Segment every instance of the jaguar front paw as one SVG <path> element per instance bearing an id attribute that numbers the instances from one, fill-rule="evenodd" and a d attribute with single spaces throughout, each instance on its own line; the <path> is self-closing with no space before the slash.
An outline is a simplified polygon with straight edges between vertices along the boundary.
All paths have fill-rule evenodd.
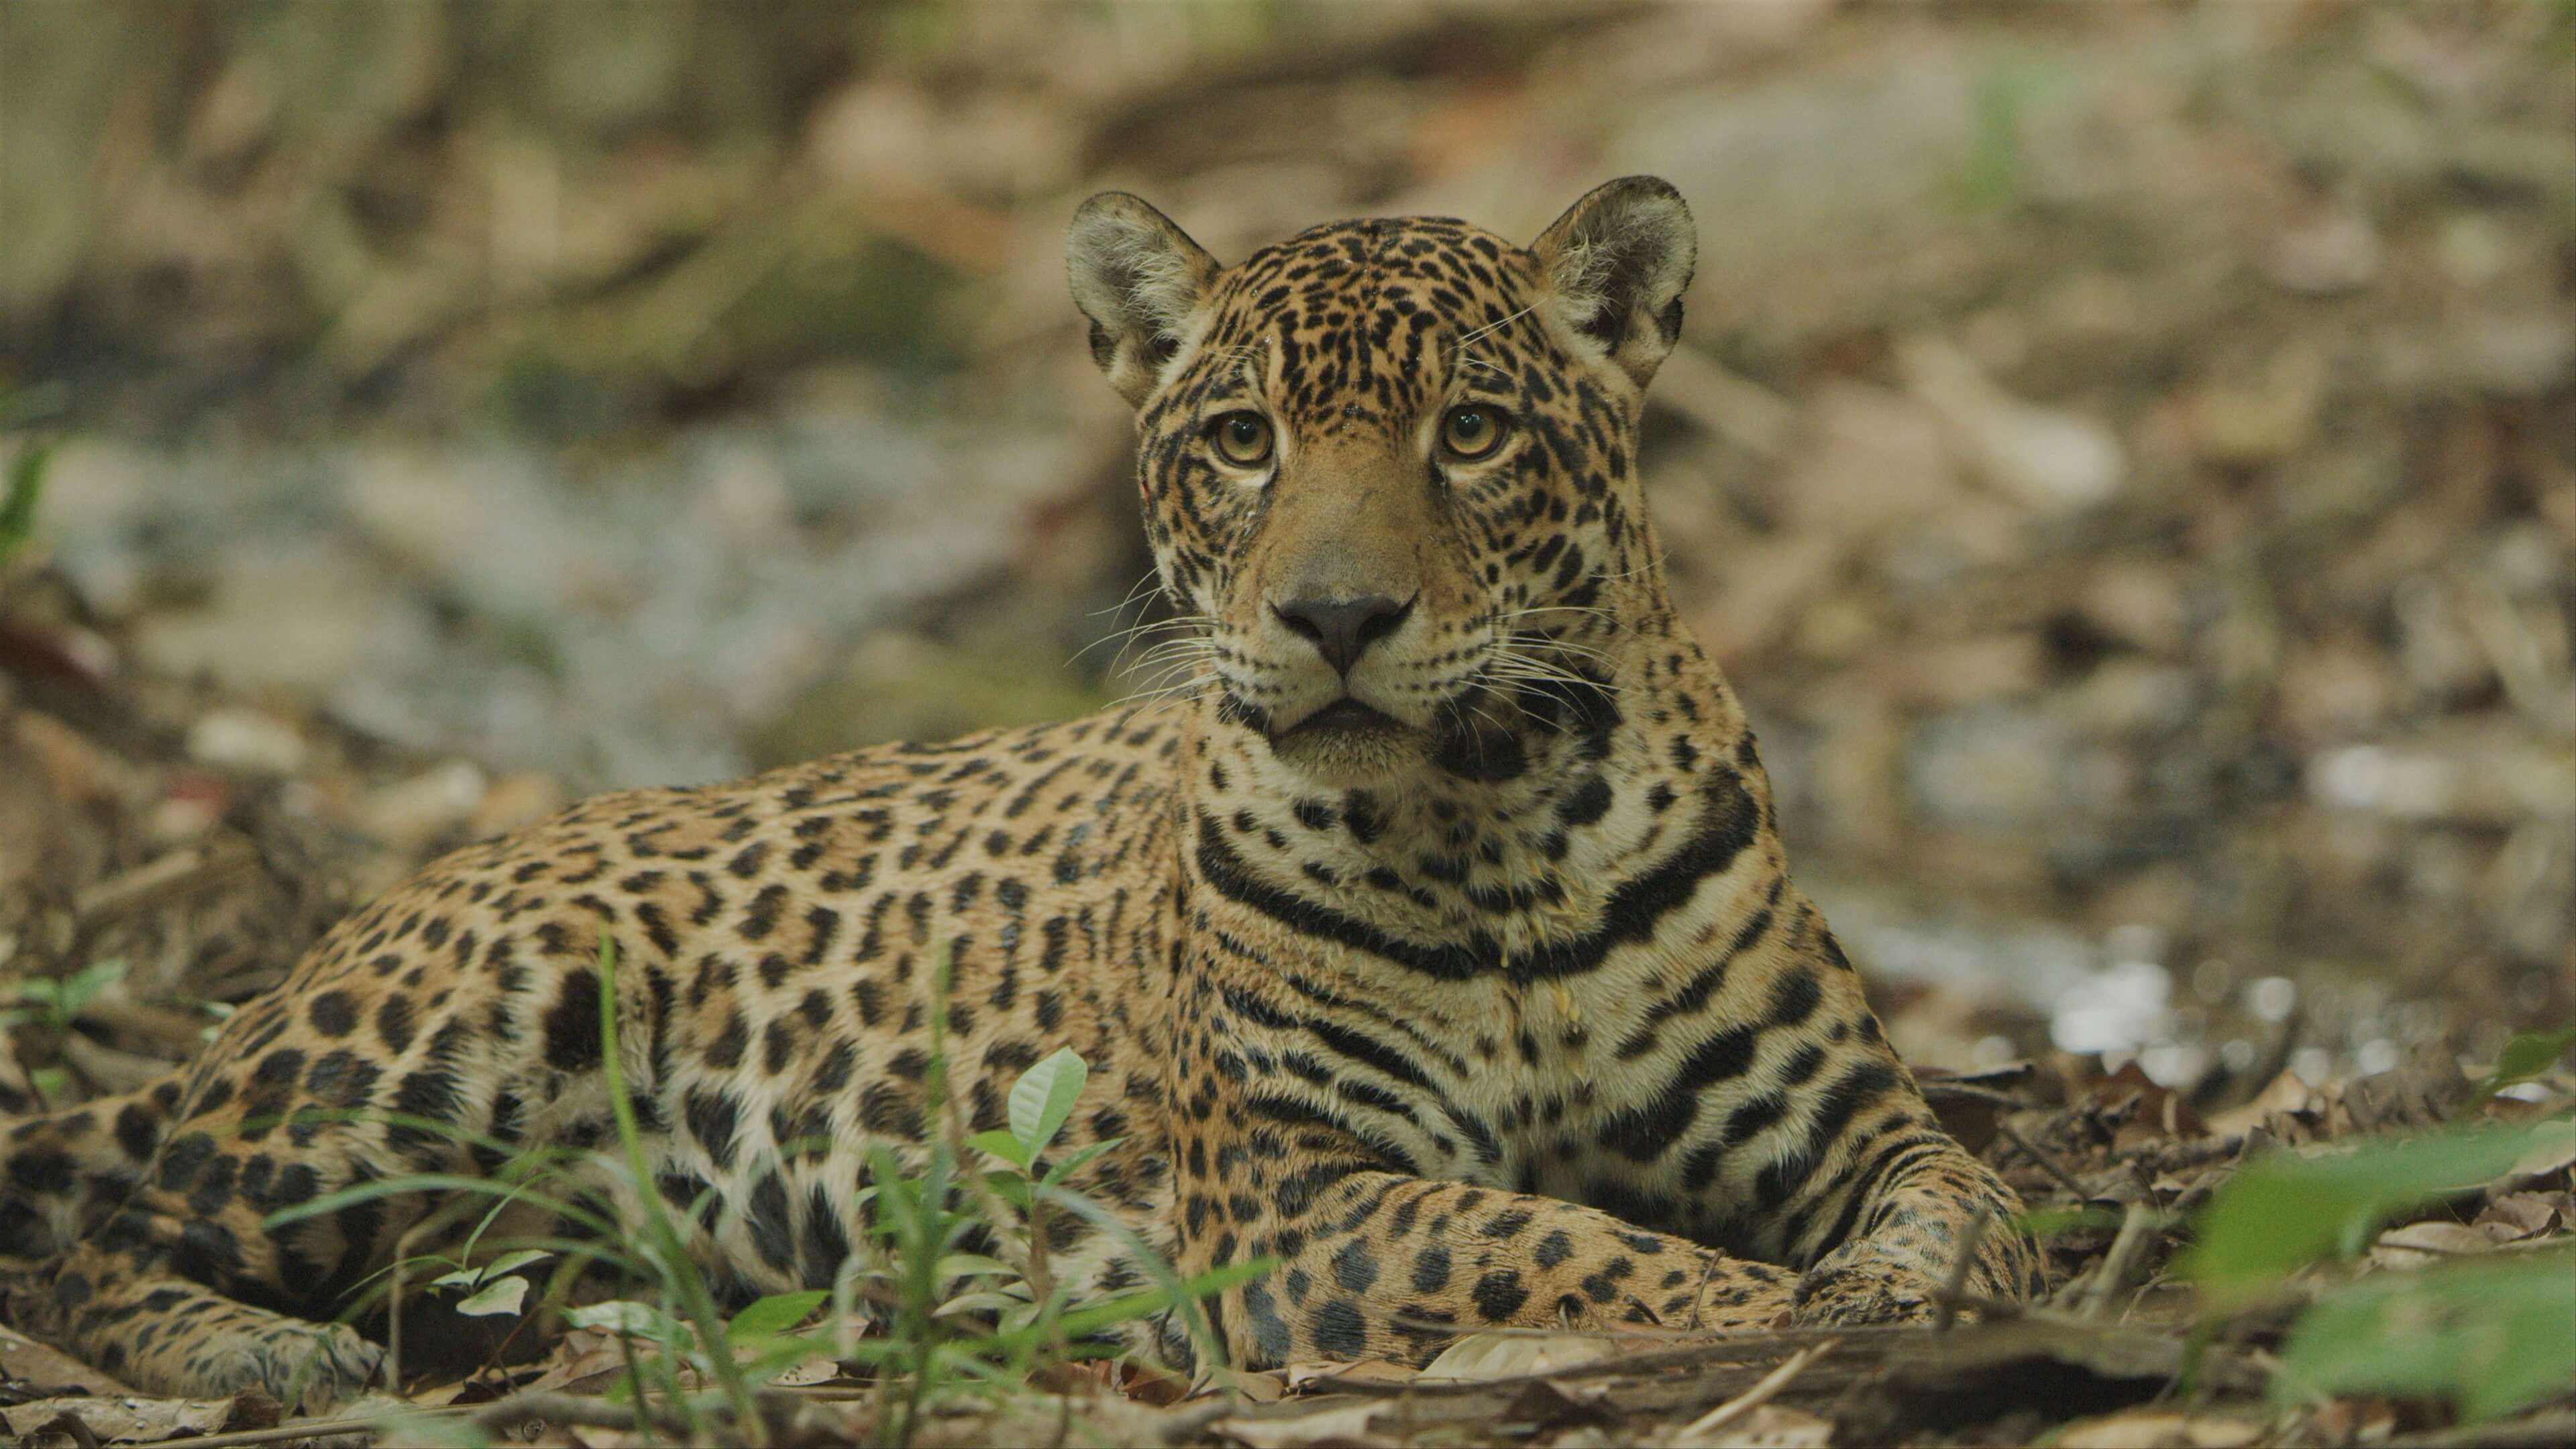
<path id="1" fill-rule="evenodd" d="M 1944 1288 L 1943 1279 L 1919 1264 L 1869 1242 L 1852 1242 L 1823 1258 L 1801 1276 L 1790 1299 L 1795 1320 L 1800 1326 L 1848 1326 L 1929 1321 L 1936 1314 Z"/>

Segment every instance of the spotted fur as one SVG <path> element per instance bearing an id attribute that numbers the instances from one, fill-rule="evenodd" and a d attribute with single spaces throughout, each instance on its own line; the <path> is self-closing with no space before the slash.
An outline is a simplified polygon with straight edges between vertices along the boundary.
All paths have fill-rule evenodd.
<path id="1" fill-rule="evenodd" d="M 1185 1271 L 1271 1257 L 1278 1267 L 1210 1304 L 1234 1360 L 1429 1356 L 1455 1333 L 1490 1325 L 1899 1321 L 1927 1313 L 1976 1215 L 1991 1220 L 1966 1286 L 2008 1300 L 2039 1286 L 2010 1192 L 1941 1131 L 1868 1010 L 1851 963 L 1785 870 L 1767 784 L 1737 698 L 1674 615 L 1634 470 L 1643 388 L 1677 335 L 1693 249 L 1687 212 L 1668 185 L 1636 177 L 1598 189 L 1526 249 L 1445 218 L 1325 225 L 1224 268 L 1143 202 L 1112 194 L 1085 204 L 1069 240 L 1075 294 L 1111 383 L 1138 405 L 1144 514 L 1165 587 L 1195 633 L 1177 695 L 1067 723 L 847 754 L 720 787 L 609 794 L 527 833 L 455 854 L 338 925 L 277 990 L 243 1007 L 195 1065 L 146 1092 L 11 1128 L 0 1236 L 55 1265 L 12 1312 L 136 1384 L 164 1393 L 356 1388 L 377 1369 L 375 1348 L 326 1320 L 434 1204 L 406 1195 L 267 1230 L 273 1211 L 397 1173 L 487 1171 L 516 1146 L 606 1138 L 596 942 L 616 941 L 621 1054 L 662 1196 L 692 1215 L 695 1252 L 730 1296 L 827 1284 L 867 1223 L 868 1144 L 915 1160 L 927 1135 L 932 962 L 954 960 L 944 1028 L 967 1127 L 1000 1126 L 1013 1077 L 1066 1044 L 1096 1067 L 1061 1148 L 1116 1141 L 1074 1180 Z M 1058 1276 L 1096 1295 L 1147 1281 L 1127 1241 L 1060 1214 L 1051 1224 Z"/>

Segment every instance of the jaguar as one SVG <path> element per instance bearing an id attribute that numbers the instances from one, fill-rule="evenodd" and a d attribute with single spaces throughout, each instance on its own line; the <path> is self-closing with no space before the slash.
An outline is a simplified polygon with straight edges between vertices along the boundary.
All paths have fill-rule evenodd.
<path id="1" fill-rule="evenodd" d="M 1017 1075 L 1062 1046 L 1092 1066 L 1055 1158 L 1107 1143 L 1069 1178 L 1127 1231 L 1056 1213 L 1046 1229 L 1056 1280 L 1096 1297 L 1151 1283 L 1150 1253 L 1189 1273 L 1268 1261 L 1203 1305 L 1208 1334 L 1235 1365 L 1429 1355 L 1486 1327 L 1657 1325 L 1715 1331 L 1919 1320 L 1946 1299 L 2024 1300 L 2044 1284 L 2010 1189 L 1943 1130 L 1870 1009 L 1852 961 L 1787 872 L 1768 783 L 1739 698 L 1675 612 L 1637 470 L 1645 388 L 1678 339 L 1697 240 L 1675 187 L 1635 176 L 1593 189 L 1525 247 L 1451 218 L 1364 219 L 1318 226 L 1224 266 L 1145 201 L 1105 192 L 1079 207 L 1066 246 L 1091 355 L 1135 412 L 1142 518 L 1178 634 L 1173 688 L 1076 721 L 864 749 L 718 786 L 607 793 L 516 836 L 466 847 L 343 919 L 184 1068 L 147 1089 L 8 1125 L 0 1247 L 39 1265 L 12 1318 L 151 1393 L 356 1393 L 382 1372 L 382 1349 L 332 1317 L 440 1205 L 408 1191 L 277 1222 L 280 1211 L 403 1174 L 492 1174 L 509 1151 L 611 1142 L 610 1042 L 649 1158 L 649 1183 L 602 1166 L 595 1190 L 626 1205 L 657 1192 L 685 1217 L 691 1255 L 728 1299 L 827 1284 L 867 1234 L 871 1147 L 916 1165 L 939 1133 L 1001 1126 Z M 1202 1357 L 1171 1316 L 1132 1328 L 1128 1347 L 1187 1365 Z"/>

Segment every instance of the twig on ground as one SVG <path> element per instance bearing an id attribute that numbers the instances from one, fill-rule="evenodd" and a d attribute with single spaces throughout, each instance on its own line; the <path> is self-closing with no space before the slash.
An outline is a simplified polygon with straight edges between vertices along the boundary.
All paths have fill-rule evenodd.
<path id="1" fill-rule="evenodd" d="M 561 1426 L 630 1431 L 648 1424 L 660 1432 L 686 1433 L 688 1420 L 674 1409 L 635 1404 L 614 1403 L 602 1398 L 551 1391 L 540 1391 L 515 1395 L 467 1411 L 470 1422 L 485 1429 L 501 1429 L 533 1420 Z"/>
<path id="2" fill-rule="evenodd" d="M 1675 1432 L 1674 1438 L 1689 1440 L 1704 1437 L 1732 1424 L 1777 1395 L 1813 1362 L 1833 1347 L 1829 1339 L 1799 1350 L 1742 1393 L 1720 1405 Z"/>
<path id="3" fill-rule="evenodd" d="M 1927 1101 L 1945 1099 L 1970 1101 L 2017 1110 L 2027 1109 L 2033 1104 L 2022 1096 L 1975 1084 L 1932 1077 L 1919 1083 L 1919 1089 Z"/>
<path id="4" fill-rule="evenodd" d="M 238 1449 L 242 1447 L 294 1441 L 315 1440 L 377 1431 L 382 1422 L 381 1416 L 329 1419 L 294 1419 L 268 1428 L 222 1433 L 184 1440 L 189 1449 Z M 413 1411 L 416 1418 L 458 1418 L 465 1410 L 441 1407 Z"/>
<path id="5" fill-rule="evenodd" d="M 2076 1309 L 2080 1317 L 2098 1318 L 2108 1311 L 2115 1296 L 2126 1284 L 2136 1263 L 2151 1243 L 2160 1213 L 2147 1203 L 2131 1203 L 2115 1239 L 2096 1268 Z"/>
<path id="6" fill-rule="evenodd" d="M 2008 1121 L 1998 1118 L 1996 1125 L 2001 1134 L 2063 1187 L 2079 1202 L 2090 1200 L 2090 1192 L 2049 1154 L 2040 1148 Z"/>
<path id="7" fill-rule="evenodd" d="M 1992 1216 L 1987 1204 L 1980 1202 L 1976 1206 L 1969 1221 L 1961 1235 L 1937 1303 L 1935 1325 L 1936 1330 L 1946 1331 L 1952 1327 L 1957 1309 L 1968 1278 L 1973 1270 Z"/>

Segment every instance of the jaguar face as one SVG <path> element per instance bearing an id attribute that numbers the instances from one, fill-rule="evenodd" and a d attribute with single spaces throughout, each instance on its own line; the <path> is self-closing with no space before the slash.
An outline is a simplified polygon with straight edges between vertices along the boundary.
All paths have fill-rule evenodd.
<path id="1" fill-rule="evenodd" d="M 1595 190 L 1526 249 L 1444 217 L 1359 221 L 1320 226 L 1223 268 L 1152 207 L 1120 193 L 1093 197 L 1076 217 L 1069 245 L 1075 298 L 1090 320 L 1094 356 L 1138 410 L 1143 511 L 1163 584 L 1180 610 L 1203 628 L 1198 657 L 1226 718 L 1263 734 L 1277 758 L 1325 783 L 1353 784 L 1457 756 L 1472 775 L 1476 741 L 1523 727 L 1551 691 L 1597 687 L 1602 640 L 1615 632 L 1621 588 L 1653 558 L 1632 468 L 1642 387 L 1674 341 L 1694 250 L 1687 211 L 1667 184 L 1635 177 Z"/>

